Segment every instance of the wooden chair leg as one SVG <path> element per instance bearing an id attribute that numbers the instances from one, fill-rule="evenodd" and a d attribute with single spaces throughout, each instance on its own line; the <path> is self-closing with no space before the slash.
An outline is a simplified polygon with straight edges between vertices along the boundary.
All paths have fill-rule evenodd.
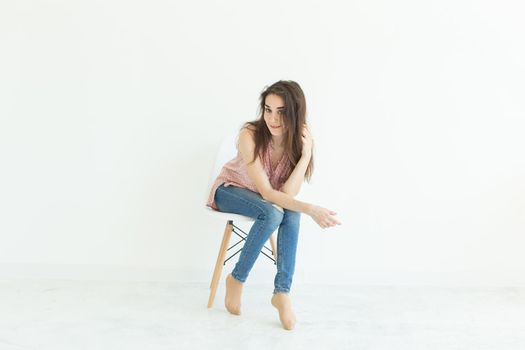
<path id="1" fill-rule="evenodd" d="M 221 275 L 224 263 L 225 256 L 227 251 L 229 242 L 232 234 L 233 226 L 233 221 L 227 221 L 220 249 L 218 255 L 212 279 L 210 287 L 210 293 L 208 303 L 208 308 L 211 308 L 213 305 L 217 289 Z"/>
<path id="2" fill-rule="evenodd" d="M 277 261 L 277 250 L 275 236 L 276 235 L 272 234 L 269 239 L 270 240 L 270 244 L 272 249 L 272 253 L 274 257 L 275 261 Z"/>

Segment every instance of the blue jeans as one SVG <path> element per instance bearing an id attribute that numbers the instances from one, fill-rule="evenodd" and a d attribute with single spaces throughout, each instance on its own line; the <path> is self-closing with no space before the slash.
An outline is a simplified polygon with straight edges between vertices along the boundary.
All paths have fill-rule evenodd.
<path id="1" fill-rule="evenodd" d="M 274 293 L 289 293 L 295 268 L 296 254 L 301 214 L 284 208 L 284 213 L 269 202 L 263 199 L 260 194 L 247 189 L 234 186 L 227 186 L 222 185 L 217 188 L 215 195 L 215 203 L 221 212 L 229 212 L 243 215 L 256 219 L 249 232 L 239 258 L 231 274 L 237 280 L 244 283 L 260 252 L 272 233 L 278 228 L 277 247 L 277 273 L 274 280 Z"/>

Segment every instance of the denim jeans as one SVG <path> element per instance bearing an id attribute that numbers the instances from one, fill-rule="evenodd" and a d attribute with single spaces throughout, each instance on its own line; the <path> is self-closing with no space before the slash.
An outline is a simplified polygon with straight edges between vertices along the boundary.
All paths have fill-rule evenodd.
<path id="1" fill-rule="evenodd" d="M 274 293 L 289 293 L 291 287 L 295 266 L 296 254 L 301 216 L 299 212 L 278 208 L 271 203 L 263 199 L 260 194 L 247 189 L 230 185 L 226 187 L 222 185 L 217 188 L 215 195 L 215 203 L 220 212 L 229 212 L 243 215 L 256 219 L 246 238 L 245 243 L 238 260 L 231 274 L 234 278 L 243 283 L 245 282 L 261 250 L 273 232 L 278 228 L 277 245 L 277 271 L 274 281 Z"/>

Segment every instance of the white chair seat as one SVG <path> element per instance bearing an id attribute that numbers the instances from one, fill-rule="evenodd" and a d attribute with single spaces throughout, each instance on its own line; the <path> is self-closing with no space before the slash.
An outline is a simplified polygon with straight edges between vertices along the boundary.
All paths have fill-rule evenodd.
<path id="1" fill-rule="evenodd" d="M 222 212 L 218 211 L 206 206 L 206 212 L 210 215 L 223 221 L 226 220 L 226 221 L 243 222 L 253 222 L 256 220 L 255 219 L 245 216 L 238 214 Z"/>

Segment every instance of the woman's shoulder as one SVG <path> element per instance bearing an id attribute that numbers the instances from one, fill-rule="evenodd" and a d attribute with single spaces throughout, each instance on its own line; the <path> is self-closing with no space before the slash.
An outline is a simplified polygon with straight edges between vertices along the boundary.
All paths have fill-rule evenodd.
<path id="1" fill-rule="evenodd" d="M 247 125 L 242 127 L 239 133 L 239 139 L 253 140 L 254 139 L 254 135 L 256 130 L 255 126 L 251 125 Z"/>
<path id="2" fill-rule="evenodd" d="M 257 130 L 256 126 L 255 126 L 251 124 L 247 124 L 242 127 L 241 131 L 247 130 L 253 132 L 255 132 Z"/>
<path id="3" fill-rule="evenodd" d="M 247 156 L 253 153 L 255 146 L 255 141 L 254 137 L 255 129 L 253 126 L 245 126 L 240 130 L 237 143 L 237 148 L 242 154 Z"/>

